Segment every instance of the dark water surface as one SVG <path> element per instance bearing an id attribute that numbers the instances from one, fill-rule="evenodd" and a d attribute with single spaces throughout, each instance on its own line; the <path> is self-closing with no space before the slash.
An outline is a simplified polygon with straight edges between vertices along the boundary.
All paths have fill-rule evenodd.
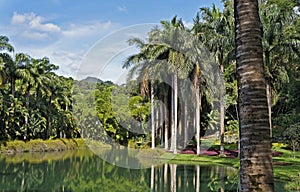
<path id="1" fill-rule="evenodd" d="M 89 191 L 112 192 L 140 192 L 155 191 L 167 192 L 171 191 L 176 192 L 188 192 L 197 191 L 201 192 L 220 191 L 237 191 L 238 175 L 238 170 L 228 166 L 187 165 L 165 163 L 157 166 L 152 166 L 146 169 L 131 169 L 116 166 L 106 162 L 88 150 L 77 150 L 75 151 L 36 153 L 29 153 L 9 155 L 2 155 L 0 159 L 0 191 Z"/>

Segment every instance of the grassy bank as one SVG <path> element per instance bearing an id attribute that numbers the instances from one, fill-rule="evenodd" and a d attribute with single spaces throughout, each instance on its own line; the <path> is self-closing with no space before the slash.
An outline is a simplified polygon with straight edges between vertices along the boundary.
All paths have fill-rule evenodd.
<path id="1" fill-rule="evenodd" d="M 13 153 L 32 152 L 43 152 L 56 151 L 60 151 L 71 150 L 86 147 L 83 139 L 57 139 L 45 140 L 38 139 L 34 140 L 31 140 L 26 142 L 18 140 L 3 142 L 0 143 L 0 152 L 3 153 Z"/>
<path id="2" fill-rule="evenodd" d="M 292 187 L 289 189 L 295 189 L 300 190 L 300 187 L 296 188 L 294 186 L 300 186 L 300 151 L 296 152 L 286 149 L 286 145 L 273 144 L 273 151 L 278 154 L 282 154 L 273 157 L 273 165 L 274 175 L 275 181 L 282 181 L 289 182 Z M 208 165 L 227 165 L 232 166 L 239 169 L 239 158 L 230 158 L 215 156 L 210 156 L 202 155 L 198 156 L 194 154 L 177 154 L 175 155 L 171 153 L 151 152 L 151 150 L 147 151 L 143 152 L 142 157 L 150 159 L 150 157 L 155 156 L 155 155 L 165 160 L 169 163 L 184 164 L 195 165 L 193 164 Z M 229 145 L 224 148 L 229 149 L 236 149 L 236 147 L 232 145 Z M 218 145 L 214 145 L 211 147 L 218 149 L 219 147 Z"/>

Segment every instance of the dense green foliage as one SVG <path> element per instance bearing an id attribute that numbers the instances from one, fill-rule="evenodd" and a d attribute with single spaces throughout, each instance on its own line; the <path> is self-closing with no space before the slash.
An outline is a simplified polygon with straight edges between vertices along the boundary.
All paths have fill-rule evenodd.
<path id="1" fill-rule="evenodd" d="M 49 62 L 48 58 L 37 59 L 33 58 L 26 54 L 20 53 L 14 53 L 7 37 L 1 36 L 0 39 L 0 87 L 0 140 L 28 140 L 38 138 L 46 139 L 53 138 L 60 138 L 64 137 L 68 138 L 79 137 L 74 117 L 72 113 L 72 79 L 59 76 L 53 72 L 59 67 Z"/>
<path id="2" fill-rule="evenodd" d="M 222 10 L 215 6 L 200 8 L 194 19 L 193 27 L 188 28 L 175 16 L 170 22 L 162 21 L 160 25 L 150 31 L 145 41 L 138 39 L 130 39 L 128 44 L 137 46 L 140 52 L 129 57 L 125 63 L 119 64 L 125 67 L 132 67 L 128 77 L 129 81 L 124 85 L 116 85 L 111 82 L 91 82 L 77 81 L 54 74 L 58 67 L 50 62 L 48 58 L 35 59 L 24 53 L 15 53 L 13 47 L 6 36 L 0 36 L 0 140 L 28 140 L 38 138 L 46 139 L 53 138 L 70 138 L 82 136 L 105 142 L 116 141 L 123 145 L 134 145 L 143 142 L 148 145 L 151 141 L 151 137 L 155 137 L 155 144 L 164 144 L 168 148 L 171 143 L 166 140 L 173 134 L 176 125 L 180 135 L 195 133 L 197 125 L 201 130 L 201 135 L 211 128 L 217 130 L 224 123 L 226 132 L 225 137 L 225 142 L 236 142 L 236 139 L 227 140 L 228 135 L 238 135 L 237 96 L 237 83 L 235 71 L 234 26 L 233 5 L 232 1 L 223 0 L 224 6 Z M 299 149 L 299 139 L 290 139 L 295 137 L 299 131 L 300 107 L 300 82 L 299 69 L 300 42 L 299 2 L 286 0 L 282 1 L 260 1 L 260 15 L 264 32 L 263 36 L 264 60 L 269 92 L 269 105 L 271 109 L 274 141 L 286 142 L 295 150 Z M 204 68 L 197 68 L 189 52 L 190 40 L 180 36 L 178 32 L 183 32 L 196 39 L 204 45 L 213 57 L 224 77 L 226 92 L 224 99 L 225 114 L 220 114 L 211 108 L 217 103 L 212 98 L 207 86 L 206 72 Z M 195 87 L 197 94 L 193 96 L 193 103 L 183 96 L 187 86 L 184 79 L 189 79 Z M 157 102 L 151 103 L 152 98 L 165 104 L 162 108 Z M 200 113 L 199 123 L 195 123 L 197 118 L 193 114 Z M 151 126 L 155 123 L 155 133 L 151 133 Z M 165 83 L 166 75 L 169 79 L 169 85 Z M 200 98 L 199 103 L 195 103 L 196 96 Z M 173 42 L 176 38 L 181 46 Z M 150 118 L 155 118 L 155 122 L 150 122 Z M 132 81 L 132 77 L 137 77 L 136 81 Z M 174 99 L 176 93 L 179 99 Z M 179 101 L 176 109 L 174 105 Z M 224 122 L 220 121 L 224 117 Z"/>

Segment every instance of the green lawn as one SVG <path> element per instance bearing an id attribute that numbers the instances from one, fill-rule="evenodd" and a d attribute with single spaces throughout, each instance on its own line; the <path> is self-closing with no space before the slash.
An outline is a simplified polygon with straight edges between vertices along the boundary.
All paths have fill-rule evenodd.
<path id="1" fill-rule="evenodd" d="M 274 166 L 273 164 L 275 180 L 287 181 L 291 181 L 296 179 L 300 180 L 300 152 L 294 152 L 285 148 L 285 145 L 280 145 L 274 144 L 273 151 L 281 152 L 284 154 L 281 156 L 273 157 Z M 208 164 L 206 165 L 217 164 L 230 165 L 237 168 L 239 167 L 239 158 L 230 158 L 214 156 L 205 156 L 203 155 L 197 156 L 193 154 L 180 154 L 174 155 L 170 153 L 165 153 L 160 157 L 167 159 L 171 159 L 168 161 L 172 163 L 187 164 Z M 230 144 L 231 145 L 226 145 L 225 149 L 229 149 L 232 150 L 237 148 L 237 145 Z M 219 149 L 219 145 L 212 145 L 213 148 Z M 299 185 L 300 187 L 300 182 Z"/>

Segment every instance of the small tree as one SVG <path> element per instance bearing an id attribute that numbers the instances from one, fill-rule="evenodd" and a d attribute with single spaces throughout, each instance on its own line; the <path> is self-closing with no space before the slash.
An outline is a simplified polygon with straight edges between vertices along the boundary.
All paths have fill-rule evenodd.
<path id="1" fill-rule="evenodd" d="M 295 152 L 300 150 L 300 122 L 297 123 L 292 125 L 286 129 L 283 133 L 283 141 L 288 144 L 289 144 L 292 149 L 295 155 Z M 295 159 L 295 156 L 294 157 Z"/>

